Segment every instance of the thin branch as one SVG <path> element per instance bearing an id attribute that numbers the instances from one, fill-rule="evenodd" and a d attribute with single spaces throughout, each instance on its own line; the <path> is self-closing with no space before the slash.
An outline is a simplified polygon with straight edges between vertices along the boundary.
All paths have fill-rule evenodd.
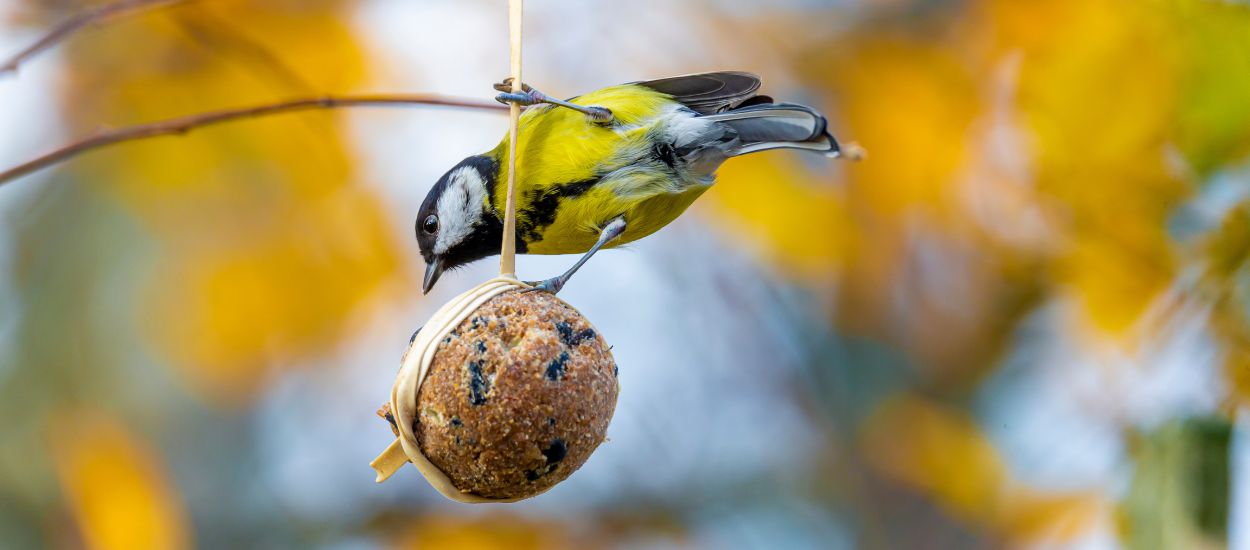
<path id="1" fill-rule="evenodd" d="M 296 99 L 263 105 L 202 113 L 149 123 L 107 130 L 64 146 L 0 173 L 0 185 L 24 175 L 50 166 L 86 152 L 118 143 L 169 135 L 181 135 L 201 127 L 239 120 L 300 111 L 346 107 L 424 105 L 453 107 L 484 110 L 506 114 L 509 108 L 493 101 L 424 94 L 394 94 L 390 95 L 328 96 Z"/>
<path id="2" fill-rule="evenodd" d="M 121 0 L 82 11 L 73 15 L 55 26 L 34 43 L 11 57 L 0 66 L 0 75 L 16 71 L 23 62 L 45 50 L 65 40 L 85 27 L 117 17 L 179 4 L 188 0 Z"/>

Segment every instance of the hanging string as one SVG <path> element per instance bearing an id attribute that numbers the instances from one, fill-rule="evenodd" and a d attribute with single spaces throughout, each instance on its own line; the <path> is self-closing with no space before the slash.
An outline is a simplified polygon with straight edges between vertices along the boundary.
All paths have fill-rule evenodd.
<path id="1" fill-rule="evenodd" d="M 455 327 L 487 301 L 500 294 L 526 287 L 515 278 L 515 205 L 516 154 L 520 107 L 514 102 L 510 108 L 508 180 L 499 276 L 483 283 L 450 301 L 438 310 L 418 333 L 401 361 L 401 367 L 392 390 L 390 404 L 399 436 L 370 464 L 377 473 L 376 482 L 383 482 L 410 461 L 438 491 L 450 499 L 464 503 L 513 502 L 527 497 L 507 499 L 492 499 L 460 491 L 447 476 L 423 455 L 415 429 L 417 418 L 417 398 L 421 383 L 430 370 L 439 344 Z M 522 0 L 509 0 L 509 18 L 512 92 L 521 92 L 521 48 Z"/>
<path id="2" fill-rule="evenodd" d="M 511 103 L 510 111 L 508 170 L 507 193 L 505 205 L 503 232 L 503 241 L 501 247 L 500 276 L 515 278 L 515 226 L 516 222 L 515 203 L 515 186 L 516 178 L 518 129 L 521 107 L 516 103 Z M 512 92 L 517 93 L 522 92 L 522 68 L 521 61 L 523 0 L 509 0 L 509 25 L 511 78 Z"/>

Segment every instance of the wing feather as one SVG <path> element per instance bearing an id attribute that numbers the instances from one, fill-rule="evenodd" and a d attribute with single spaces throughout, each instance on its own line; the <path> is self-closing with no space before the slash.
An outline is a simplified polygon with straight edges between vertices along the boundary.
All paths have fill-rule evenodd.
<path id="1" fill-rule="evenodd" d="M 734 108 L 755 97 L 761 85 L 761 79 L 756 75 L 747 72 L 723 71 L 679 76 L 636 83 L 637 84 L 671 96 L 677 101 L 702 114 L 718 113 Z"/>

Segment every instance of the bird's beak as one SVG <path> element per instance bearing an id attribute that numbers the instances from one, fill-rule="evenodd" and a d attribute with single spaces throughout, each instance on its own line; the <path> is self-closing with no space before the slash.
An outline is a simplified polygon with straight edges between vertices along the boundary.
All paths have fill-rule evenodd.
<path id="1" fill-rule="evenodd" d="M 443 270 L 441 258 L 435 256 L 431 262 L 427 264 L 423 286 L 423 294 L 427 294 L 437 281 Z"/>

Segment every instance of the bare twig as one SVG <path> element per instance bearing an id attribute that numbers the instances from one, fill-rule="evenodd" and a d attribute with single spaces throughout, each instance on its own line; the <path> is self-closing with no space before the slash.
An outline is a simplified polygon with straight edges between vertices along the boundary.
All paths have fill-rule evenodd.
<path id="1" fill-rule="evenodd" d="M 121 0 L 103 5 L 77 13 L 53 27 L 37 41 L 5 61 L 0 67 L 0 75 L 16 71 L 23 62 L 45 50 L 61 42 L 85 27 L 113 18 L 182 3 L 189 0 Z"/>
<path id="2" fill-rule="evenodd" d="M 506 114 L 509 108 L 492 101 L 424 94 L 392 94 L 386 95 L 328 96 L 296 99 L 256 106 L 208 112 L 149 123 L 107 130 L 64 146 L 0 173 L 0 185 L 26 174 L 45 168 L 91 150 L 119 143 L 169 135 L 180 135 L 201 127 L 233 121 L 307 110 L 330 109 L 343 107 L 420 105 L 443 106 L 484 110 Z"/>

